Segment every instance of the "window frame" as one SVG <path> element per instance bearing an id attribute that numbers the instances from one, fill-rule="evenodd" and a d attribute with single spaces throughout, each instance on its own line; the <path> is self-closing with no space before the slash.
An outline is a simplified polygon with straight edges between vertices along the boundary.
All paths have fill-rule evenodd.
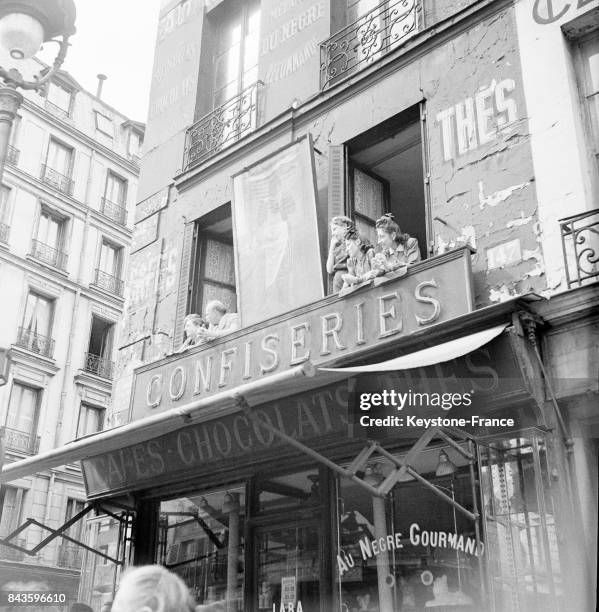
<path id="1" fill-rule="evenodd" d="M 106 409 L 97 405 L 85 401 L 81 401 L 79 408 L 77 421 L 76 432 L 76 437 L 77 439 L 81 438 L 98 433 L 98 432 L 103 431 L 106 417 Z M 88 410 L 98 411 L 99 415 L 100 428 L 93 432 L 83 433 L 80 432 L 81 424 L 81 420 L 83 409 Z M 86 417 L 86 424 L 88 420 Z"/>
<path id="2" fill-rule="evenodd" d="M 124 260 L 124 246 L 101 234 L 97 260 L 97 269 L 106 274 L 114 277 L 115 279 L 122 280 L 122 276 Z M 103 250 L 105 246 L 114 250 L 115 252 L 115 267 L 116 269 L 111 272 L 105 270 L 101 267 Z"/>
<path id="3" fill-rule="evenodd" d="M 115 123 L 113 118 L 99 111 L 94 109 L 94 120 L 95 130 L 108 137 L 112 140 L 114 140 L 115 130 Z M 105 120 L 111 124 L 112 130 L 110 133 L 101 127 L 101 123 L 97 120 L 100 117 Z"/>
<path id="4" fill-rule="evenodd" d="M 18 379 L 14 379 L 12 384 L 8 400 L 4 422 L 4 426 L 24 434 L 28 434 L 32 438 L 38 435 L 43 389 L 26 383 Z M 33 411 L 33 415 L 31 431 L 25 431 L 11 427 L 8 425 L 14 391 L 16 386 L 33 391 L 35 395 L 35 405 Z M 20 408 L 21 404 L 19 402 L 19 412 L 21 412 Z"/>
<path id="5" fill-rule="evenodd" d="M 128 192 L 128 183 L 129 183 L 127 179 L 110 168 L 108 168 L 106 174 L 104 185 L 104 198 L 109 201 L 123 208 L 126 208 Z M 109 181 L 111 179 L 121 182 L 122 186 L 122 202 L 119 202 L 107 197 Z"/>
<path id="6" fill-rule="evenodd" d="M 51 80 L 48 86 L 48 92 L 46 96 L 46 101 L 62 111 L 66 112 L 66 118 L 71 118 L 72 114 L 74 97 L 74 90 L 70 88 L 55 80 Z M 50 92 L 53 87 L 58 88 L 65 92 L 69 97 L 68 107 L 64 108 L 52 100 L 50 98 Z"/>
<path id="7" fill-rule="evenodd" d="M 27 310 L 30 296 L 34 295 L 35 297 L 47 300 L 50 304 L 50 314 L 47 334 L 39 334 L 51 339 L 52 337 L 55 315 L 57 298 L 44 293 L 32 287 L 28 287 L 25 296 L 25 300 L 21 325 L 22 329 L 26 329 L 26 323 L 25 319 L 27 314 Z"/>

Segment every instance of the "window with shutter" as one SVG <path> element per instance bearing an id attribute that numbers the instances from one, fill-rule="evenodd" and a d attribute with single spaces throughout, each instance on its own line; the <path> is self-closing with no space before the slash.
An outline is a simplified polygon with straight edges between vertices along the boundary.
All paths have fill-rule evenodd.
<path id="1" fill-rule="evenodd" d="M 190 279 L 191 257 L 194 236 L 195 224 L 192 222 L 185 225 L 183 233 L 183 243 L 181 251 L 181 255 L 179 275 L 179 282 L 177 298 L 177 304 L 175 316 L 175 325 L 173 342 L 174 348 L 178 348 L 183 342 L 183 322 L 187 313 L 190 291 Z"/>

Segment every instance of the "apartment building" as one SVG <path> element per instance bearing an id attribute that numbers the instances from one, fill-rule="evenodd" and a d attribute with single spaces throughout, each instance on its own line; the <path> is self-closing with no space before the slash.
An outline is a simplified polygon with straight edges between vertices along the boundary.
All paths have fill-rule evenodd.
<path id="1" fill-rule="evenodd" d="M 15 122 L 1 188 L 0 215 L 0 285 L 4 296 L 0 326 L 0 346 L 8 352 L 7 382 L 0 390 L 0 423 L 4 432 L 4 466 L 97 432 L 107 425 L 114 371 L 115 329 L 124 309 L 124 272 L 129 255 L 144 125 L 131 120 L 82 87 L 67 72 L 61 71 L 51 80 L 45 97 L 28 91 Z M 21 581 L 46 583 L 76 599 L 81 567 L 81 549 L 68 539 L 56 538 L 34 555 L 26 554 L 83 508 L 86 496 L 79 464 L 72 464 L 38 473 L 2 486 L 0 493 L 0 537 L 4 538 L 27 519 L 38 521 L 10 541 L 18 547 L 0 546 L 0 574 L 3 583 Z M 85 536 L 80 523 L 65 533 L 76 541 Z"/>

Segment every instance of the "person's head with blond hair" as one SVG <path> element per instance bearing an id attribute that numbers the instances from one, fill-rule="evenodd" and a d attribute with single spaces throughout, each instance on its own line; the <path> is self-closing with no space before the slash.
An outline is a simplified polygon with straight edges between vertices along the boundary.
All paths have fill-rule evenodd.
<path id="1" fill-rule="evenodd" d="M 112 605 L 112 612 L 194 612 L 195 606 L 187 587 L 181 578 L 159 565 L 147 565 L 133 568 L 124 573 Z"/>

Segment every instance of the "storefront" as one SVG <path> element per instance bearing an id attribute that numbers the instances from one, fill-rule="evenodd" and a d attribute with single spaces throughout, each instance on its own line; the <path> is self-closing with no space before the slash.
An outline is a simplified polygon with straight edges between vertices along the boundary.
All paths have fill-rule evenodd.
<path id="1" fill-rule="evenodd" d="M 309 309 L 238 332 L 219 346 L 192 350 L 139 368 L 130 413 L 142 421 L 157 410 L 169 415 L 178 410 L 184 422 L 133 445 L 88 457 L 82 463 L 90 500 L 129 502 L 136 515 L 131 534 L 135 563 L 160 563 L 182 576 L 195 595 L 200 610 L 390 612 L 398 610 L 562 610 L 579 566 L 571 559 L 571 507 L 567 499 L 568 472 L 556 414 L 545 400 L 541 373 L 530 339 L 538 334 L 540 320 L 530 312 L 535 298 L 520 299 L 472 312 L 467 300 L 445 307 L 447 295 L 468 295 L 469 271 L 463 249 L 414 267 L 408 278 L 388 282 L 346 298 L 329 298 Z M 409 389 L 435 395 L 471 394 L 471 404 L 446 411 L 420 405 L 414 410 L 412 422 L 400 427 L 362 428 L 356 398 L 366 391 Z M 446 284 L 433 290 L 418 317 L 436 313 L 435 323 L 411 330 L 409 300 L 395 311 L 392 296 L 425 282 L 422 275 L 443 279 Z M 316 375 L 282 380 L 307 354 L 316 367 Z M 350 367 L 368 364 L 387 370 L 373 375 L 355 374 Z M 384 366 L 397 357 L 413 361 L 409 370 Z M 478 415 L 475 426 L 454 427 L 458 418 Z M 274 376 L 252 381 L 253 364 Z M 394 342 L 388 342 L 384 332 L 401 328 Z M 364 317 L 357 327 L 350 317 L 361 310 Z M 256 343 L 263 348 L 262 357 L 249 353 Z M 442 416 L 448 421 L 417 421 Z M 438 361 L 430 362 L 430 351 L 436 351 Z M 424 355 L 427 365 L 413 366 Z M 333 373 L 322 366 L 341 366 Z"/>
<path id="2" fill-rule="evenodd" d="M 98 515 L 88 520 L 88 542 L 82 575 L 86 598 L 96 609 L 112 599 L 122 568 L 128 564 L 159 563 L 180 575 L 191 588 L 200 610 L 362 612 L 493 610 L 497 612 L 585 609 L 576 598 L 584 592 L 584 563 L 578 557 L 577 511 L 568 467 L 566 435 L 558 406 L 550 401 L 537 346 L 543 323 L 533 311 L 539 302 L 533 295 L 473 311 L 468 249 L 462 248 L 413 266 L 408 275 L 363 288 L 343 298 L 334 296 L 267 322 L 234 332 L 221 340 L 140 367 L 136 374 L 129 424 L 9 468 L 8 478 L 48 463 L 81 458 L 89 502 L 98 506 Z M 376 427 L 378 394 L 385 390 L 403 393 L 402 408 L 386 412 L 398 420 Z"/>

